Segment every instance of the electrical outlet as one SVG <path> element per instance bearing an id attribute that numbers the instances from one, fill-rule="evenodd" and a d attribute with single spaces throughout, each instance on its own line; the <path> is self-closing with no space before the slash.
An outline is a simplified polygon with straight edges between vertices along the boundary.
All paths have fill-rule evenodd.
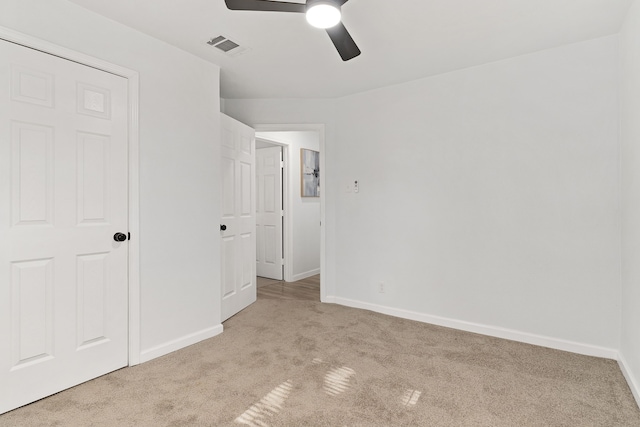
<path id="1" fill-rule="evenodd" d="M 385 286 L 384 282 L 380 282 L 378 286 L 378 292 L 381 293 L 385 293 Z"/>
<path id="2" fill-rule="evenodd" d="M 359 184 L 357 180 L 355 181 L 354 182 L 354 186 L 353 184 L 354 192 L 357 193 L 359 192 Z"/>

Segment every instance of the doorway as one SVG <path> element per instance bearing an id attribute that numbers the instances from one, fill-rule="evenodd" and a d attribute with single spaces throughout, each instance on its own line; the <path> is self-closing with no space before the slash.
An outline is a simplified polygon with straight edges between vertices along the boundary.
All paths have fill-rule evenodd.
<path id="1" fill-rule="evenodd" d="M 283 277 L 285 282 L 295 282 L 322 274 L 324 262 L 324 231 L 322 225 L 324 214 L 324 201 L 322 195 L 324 180 L 322 172 L 324 160 L 320 154 L 320 169 L 319 178 L 321 191 L 319 197 L 303 197 L 301 189 L 302 182 L 301 169 L 301 150 L 304 149 L 322 153 L 324 145 L 324 125 L 256 125 L 256 138 L 265 147 L 282 146 L 284 164 L 282 192 L 283 219 L 282 236 L 283 246 Z M 320 283 L 320 301 L 324 300 L 323 281 L 321 276 Z"/>

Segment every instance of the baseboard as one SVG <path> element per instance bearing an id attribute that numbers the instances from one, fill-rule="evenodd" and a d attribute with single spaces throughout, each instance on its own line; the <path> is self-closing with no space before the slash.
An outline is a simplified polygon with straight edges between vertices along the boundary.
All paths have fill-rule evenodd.
<path id="1" fill-rule="evenodd" d="M 384 306 L 337 297 L 326 297 L 326 301 L 350 307 L 368 310 L 397 317 L 465 331 L 550 348 L 585 355 L 616 360 L 618 359 L 618 351 L 614 349 L 596 346 L 523 332 L 515 330 L 469 322 Z"/>
<path id="2" fill-rule="evenodd" d="M 302 273 L 296 274 L 292 276 L 292 282 L 305 279 L 309 277 L 311 277 L 320 274 L 320 268 L 312 270 Z"/>
<path id="3" fill-rule="evenodd" d="M 143 363 L 194 344 L 201 341 L 218 335 L 223 332 L 223 325 L 221 324 L 216 326 L 178 338 L 167 343 L 142 351 L 140 357 L 140 362 Z"/>
<path id="4" fill-rule="evenodd" d="M 635 377 L 632 372 L 623 354 L 620 352 L 618 355 L 618 363 L 621 370 L 629 386 L 638 406 L 640 407 L 640 384 Z"/>
<path id="5" fill-rule="evenodd" d="M 323 303 L 328 303 L 339 304 L 339 303 L 337 301 L 337 297 L 333 296 L 325 296 L 324 299 L 321 299 L 322 304 Z M 341 305 L 347 305 L 345 304 L 340 304 Z"/>

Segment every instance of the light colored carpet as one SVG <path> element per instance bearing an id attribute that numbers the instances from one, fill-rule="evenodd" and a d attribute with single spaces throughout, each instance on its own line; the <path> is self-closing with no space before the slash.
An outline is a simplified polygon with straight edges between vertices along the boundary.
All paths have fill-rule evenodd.
<path id="1" fill-rule="evenodd" d="M 1 416 L 0 426 L 78 425 L 116 426 L 412 426 L 640 426 L 640 413 L 615 361 L 587 357 L 413 322 L 366 311 L 315 302 L 263 299 L 226 322 L 224 334 L 136 367 L 123 369 Z"/>

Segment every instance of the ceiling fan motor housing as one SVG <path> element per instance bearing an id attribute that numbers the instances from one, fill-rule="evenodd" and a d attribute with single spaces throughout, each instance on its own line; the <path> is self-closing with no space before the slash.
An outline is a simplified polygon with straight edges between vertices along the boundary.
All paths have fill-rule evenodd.
<path id="1" fill-rule="evenodd" d="M 306 2 L 306 6 L 307 10 L 316 5 L 323 4 L 327 5 L 332 6 L 340 10 L 343 2 L 339 2 L 334 0 L 307 0 Z"/>

